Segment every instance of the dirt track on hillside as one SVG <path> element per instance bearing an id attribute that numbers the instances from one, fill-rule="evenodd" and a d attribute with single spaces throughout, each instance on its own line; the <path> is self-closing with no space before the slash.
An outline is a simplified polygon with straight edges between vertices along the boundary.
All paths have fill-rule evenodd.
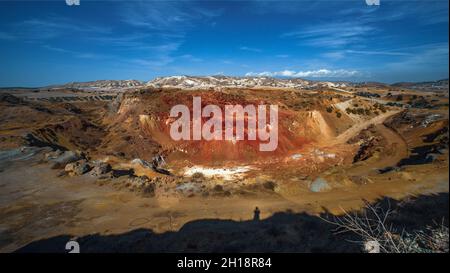
<path id="1" fill-rule="evenodd" d="M 346 143 L 348 140 L 356 135 L 362 130 L 370 126 L 371 125 L 377 125 L 382 123 L 388 118 L 400 112 L 401 111 L 389 111 L 373 118 L 356 124 L 341 134 L 336 137 L 332 142 L 332 144 L 339 144 Z"/>

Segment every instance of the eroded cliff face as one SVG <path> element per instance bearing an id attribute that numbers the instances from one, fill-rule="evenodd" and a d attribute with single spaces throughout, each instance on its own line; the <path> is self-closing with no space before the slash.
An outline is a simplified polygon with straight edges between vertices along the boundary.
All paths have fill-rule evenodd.
<path id="1" fill-rule="evenodd" d="M 263 92 L 252 90 L 203 91 L 174 90 L 154 90 L 146 92 L 125 94 L 116 113 L 110 117 L 109 133 L 100 148 L 110 152 L 114 151 L 123 153 L 126 158 L 132 158 L 139 157 L 147 160 L 157 153 L 165 155 L 169 161 L 182 161 L 194 164 L 213 165 L 219 165 L 224 163 L 253 164 L 278 161 L 312 147 L 325 143 L 336 135 L 342 124 L 333 121 L 337 119 L 335 113 L 328 113 L 325 109 L 330 103 L 326 100 L 317 99 L 312 106 L 302 109 L 289 106 L 304 99 L 301 94 L 269 90 Z M 244 115 L 244 139 L 225 139 L 226 106 L 267 105 L 267 130 L 270 130 L 269 117 L 269 105 L 276 105 L 278 109 L 278 136 L 277 146 L 274 151 L 260 151 L 261 144 L 269 142 L 261 140 L 257 135 L 255 140 L 249 140 L 249 123 L 255 120 L 250 116 Z M 186 140 L 174 141 L 170 135 L 170 128 L 179 117 L 170 117 L 170 109 L 176 105 L 185 105 L 189 108 L 190 120 L 189 128 L 191 137 L 193 133 L 193 97 L 201 98 L 201 109 L 208 105 L 217 105 L 221 111 L 222 136 L 221 140 Z M 201 117 L 202 125 L 212 117 Z M 233 122 L 233 132 L 236 133 L 236 122 Z M 339 117 L 343 122 L 348 117 Z"/>
<path id="2" fill-rule="evenodd" d="M 250 89 L 199 90 L 146 88 L 138 91 L 121 92 L 110 101 L 78 101 L 74 104 L 53 102 L 27 105 L 22 102 L 14 108 L 31 113 L 36 112 L 33 125 L 27 128 L 30 139 L 36 144 L 50 146 L 60 149 L 82 151 L 93 158 L 104 159 L 112 159 L 117 162 L 128 162 L 137 158 L 149 161 L 156 155 L 162 155 L 168 163 L 181 168 L 192 165 L 220 166 L 225 165 L 271 165 L 300 159 L 321 164 L 325 161 L 341 162 L 340 154 L 344 149 L 333 149 L 320 153 L 336 155 L 321 156 L 316 160 L 317 149 L 326 145 L 340 133 L 354 124 L 351 114 L 341 111 L 336 105 L 346 100 L 338 96 L 332 97 L 307 91 Z M 193 97 L 201 100 L 199 107 L 201 112 L 206 105 L 216 105 L 220 110 L 220 116 L 201 116 L 201 125 L 212 119 L 220 119 L 221 131 L 219 140 L 206 140 L 202 137 L 198 140 L 192 139 L 175 141 L 170 134 L 171 127 L 179 117 L 170 117 L 170 110 L 176 105 L 185 105 L 189 111 L 189 135 L 193 136 Z M 264 127 L 259 128 L 255 115 L 231 116 L 225 111 L 225 106 L 254 106 L 257 114 L 259 105 L 265 105 L 267 119 Z M 274 134 L 269 134 L 270 139 L 260 139 L 260 133 L 274 131 L 270 122 L 270 106 L 276 106 L 278 123 L 275 148 L 271 151 L 262 151 L 262 145 L 269 143 Z M 234 136 L 237 131 L 235 118 L 244 124 L 242 139 L 225 137 L 225 124 L 228 118 L 233 121 L 232 132 Z M 252 128 L 249 124 L 253 122 L 258 127 Z M 255 132 L 255 138 L 248 137 Z M 311 160 L 307 154 L 314 154 Z M 351 148 L 345 152 L 353 152 Z"/>
<path id="3" fill-rule="evenodd" d="M 258 89 L 237 89 L 205 90 L 165 88 L 146 88 L 139 90 L 122 92 L 109 101 L 77 101 L 73 103 L 61 102 L 30 102 L 6 96 L 2 101 L 5 127 L 2 137 L 8 145 L 19 145 L 28 144 L 82 152 L 92 159 L 105 161 L 127 168 L 142 169 L 144 166 L 135 166 L 136 159 L 151 162 L 157 154 L 164 158 L 167 168 L 176 173 L 189 173 L 200 168 L 204 173 L 212 169 L 217 173 L 219 168 L 245 169 L 247 173 L 256 172 L 273 176 L 314 177 L 330 169 L 350 166 L 356 162 L 369 162 L 375 169 L 393 165 L 409 155 L 407 149 L 422 145 L 421 135 L 439 130 L 448 125 L 448 119 L 422 110 L 417 114 L 410 110 L 408 114 L 400 113 L 398 108 L 385 106 L 367 99 L 329 91 L 318 92 L 302 90 Z M 264 105 L 268 112 L 271 105 L 278 107 L 278 121 L 276 147 L 273 151 L 262 151 L 260 146 L 271 141 L 259 139 L 259 130 L 256 139 L 249 138 L 253 130 L 249 124 L 256 118 L 248 115 L 237 117 L 244 125 L 242 139 L 225 137 L 225 124 L 227 120 L 226 106 Z M 198 106 L 201 112 L 208 105 L 218 106 L 220 117 L 207 115 L 200 118 L 200 131 L 206 122 L 217 119 L 222 131 L 218 140 L 206 140 L 201 136 L 198 140 L 193 139 L 194 125 L 194 97 L 201 101 Z M 169 132 L 180 116 L 170 116 L 171 109 L 177 105 L 187 106 L 189 140 L 174 140 Z M 269 133 L 273 126 L 267 119 L 264 128 L 255 128 Z M 236 122 L 233 122 L 232 133 L 237 132 Z M 15 129 L 21 121 L 28 125 Z M 359 134 L 371 125 L 372 130 L 366 130 L 367 134 Z"/>

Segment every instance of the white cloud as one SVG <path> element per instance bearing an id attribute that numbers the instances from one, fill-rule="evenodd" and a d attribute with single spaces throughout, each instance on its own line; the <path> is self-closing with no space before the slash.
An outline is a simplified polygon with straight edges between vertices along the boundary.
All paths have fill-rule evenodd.
<path id="1" fill-rule="evenodd" d="M 36 18 L 13 24 L 11 30 L 15 33 L 18 38 L 29 41 L 39 41 L 57 38 L 70 34 L 71 35 L 80 34 L 89 35 L 103 35 L 111 33 L 111 28 L 104 26 L 94 26 L 85 22 L 81 22 L 62 17 L 48 17 L 46 18 Z"/>
<path id="2" fill-rule="evenodd" d="M 232 64 L 235 63 L 231 60 L 222 60 L 221 62 L 225 64 Z"/>
<path id="3" fill-rule="evenodd" d="M 329 52 L 322 54 L 323 57 L 335 60 L 339 60 L 345 57 L 345 53 L 342 51 L 336 51 L 334 52 Z"/>
<path id="4" fill-rule="evenodd" d="M 203 60 L 203 59 L 196 57 L 190 54 L 186 54 L 179 56 L 180 59 L 189 60 L 187 61 L 196 62 L 202 62 Z"/>
<path id="5" fill-rule="evenodd" d="M 410 48 L 412 54 L 407 54 L 403 60 L 395 62 L 389 63 L 387 66 L 391 69 L 395 69 L 410 70 L 415 69 L 420 72 L 422 67 L 446 67 L 448 72 L 449 47 L 448 43 L 439 43 L 437 44 L 430 44 L 417 47 L 413 48 Z"/>
<path id="6" fill-rule="evenodd" d="M 41 47 L 48 50 L 64 54 L 69 54 L 77 58 L 88 59 L 108 59 L 113 58 L 113 56 L 102 54 L 86 52 L 80 52 L 53 46 L 45 44 L 41 46 Z"/>
<path id="7" fill-rule="evenodd" d="M 239 49 L 241 50 L 253 52 L 259 53 L 263 51 L 262 50 L 258 48 L 254 48 L 245 46 L 241 46 Z"/>
<path id="8" fill-rule="evenodd" d="M 319 70 L 299 71 L 287 70 L 271 72 L 267 71 L 257 73 L 253 72 L 249 72 L 244 75 L 249 76 L 268 76 L 273 77 L 277 76 L 286 77 L 300 77 L 321 78 L 336 77 L 341 78 L 352 77 L 356 76 L 360 74 L 360 72 L 353 70 L 340 69 L 336 70 L 322 69 L 317 69 Z"/>
<path id="9" fill-rule="evenodd" d="M 14 40 L 17 38 L 13 35 L 5 32 L 0 32 L 0 40 Z"/>
<path id="10" fill-rule="evenodd" d="M 322 54 L 323 57 L 334 60 L 338 60 L 342 59 L 348 55 L 370 55 L 391 56 L 410 56 L 411 54 L 412 53 L 398 51 L 388 50 L 354 50 L 348 49 L 350 50 L 344 50 L 328 52 Z"/>
<path id="11" fill-rule="evenodd" d="M 397 56 L 404 56 L 411 55 L 411 54 L 403 52 L 398 52 L 387 50 L 372 51 L 370 50 L 347 50 L 344 52 L 351 54 L 371 55 L 378 55 Z"/>
<path id="12" fill-rule="evenodd" d="M 366 24 L 355 22 L 334 22 L 332 23 L 328 23 L 309 26 L 305 27 L 300 30 L 285 33 L 280 36 L 283 38 L 292 38 L 297 39 L 300 43 L 312 46 L 329 47 L 338 47 L 361 43 L 367 35 L 373 34 L 376 30 L 375 28 Z"/>
<path id="13" fill-rule="evenodd" d="M 122 5 L 121 12 L 122 21 L 132 26 L 146 29 L 153 32 L 183 34 L 184 35 L 186 30 L 198 23 L 207 21 L 220 15 L 222 11 L 218 9 L 207 9 L 198 7 L 182 1 L 135 1 L 131 4 L 127 3 Z"/>
<path id="14" fill-rule="evenodd" d="M 146 59 L 133 59 L 129 61 L 132 63 L 143 67 L 150 68 L 162 67 L 167 65 L 171 63 L 175 60 L 173 57 L 169 56 L 158 56 L 158 57 Z"/>

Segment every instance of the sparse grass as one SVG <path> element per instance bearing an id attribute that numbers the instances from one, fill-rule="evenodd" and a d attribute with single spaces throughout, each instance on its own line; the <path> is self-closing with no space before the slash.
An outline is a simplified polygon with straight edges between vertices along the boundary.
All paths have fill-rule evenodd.
<path id="1" fill-rule="evenodd" d="M 205 180 L 205 177 L 203 173 L 199 172 L 196 172 L 192 175 L 191 180 L 194 182 L 201 182 Z"/>

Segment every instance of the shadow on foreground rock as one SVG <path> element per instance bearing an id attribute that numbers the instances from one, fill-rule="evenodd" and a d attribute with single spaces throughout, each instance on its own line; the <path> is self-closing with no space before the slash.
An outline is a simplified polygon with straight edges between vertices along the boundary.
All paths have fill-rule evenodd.
<path id="1" fill-rule="evenodd" d="M 361 245 L 349 241 L 357 241 L 361 239 L 352 233 L 334 234 L 335 226 L 316 216 L 312 216 L 304 213 L 294 213 L 287 211 L 276 213 L 271 217 L 258 221 L 238 221 L 213 219 L 209 220 L 197 220 L 186 223 L 178 232 L 168 232 L 157 234 L 148 229 L 137 229 L 126 233 L 115 235 L 103 235 L 95 234 L 77 238 L 81 252 L 362 252 Z M 445 219 L 445 223 L 448 227 L 449 200 L 447 192 L 436 195 L 422 196 L 400 201 L 384 198 L 378 203 L 382 206 L 390 207 L 393 211 L 388 221 L 400 229 L 410 230 L 423 229 L 428 225 L 432 225 Z M 74 236 L 62 235 L 47 239 L 39 240 L 31 243 L 16 251 L 18 252 L 65 252 L 65 244 Z M 330 219 L 334 217 L 325 212 L 321 217 Z"/>

